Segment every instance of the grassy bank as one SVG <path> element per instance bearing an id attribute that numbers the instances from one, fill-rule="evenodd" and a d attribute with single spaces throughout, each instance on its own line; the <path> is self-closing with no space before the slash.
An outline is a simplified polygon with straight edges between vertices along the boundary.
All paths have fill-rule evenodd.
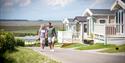
<path id="1" fill-rule="evenodd" d="M 15 48 L 18 49 L 13 52 L 6 51 L 4 54 L 2 60 L 3 58 L 4 63 L 58 63 L 58 62 L 51 59 L 45 56 L 33 51 L 33 50 L 23 47 L 19 47 Z"/>
<path id="2" fill-rule="evenodd" d="M 77 48 L 85 45 L 78 43 L 65 43 L 60 47 L 63 48 Z"/>
<path id="3" fill-rule="evenodd" d="M 81 46 L 75 49 L 80 50 L 85 50 L 98 49 L 107 48 L 116 47 L 116 46 L 111 44 L 105 45 L 102 43 L 95 43 L 97 44 L 89 45 Z"/>
<path id="4" fill-rule="evenodd" d="M 125 52 L 125 44 L 115 47 L 109 48 L 105 50 L 99 52 L 113 53 L 124 52 Z"/>
<path id="5" fill-rule="evenodd" d="M 92 45 L 88 45 L 76 43 L 71 43 L 73 44 L 64 44 L 63 43 L 62 48 L 73 48 L 77 50 L 85 50 L 98 49 L 107 48 L 116 47 L 116 46 L 111 44 L 105 45 L 102 43 L 97 43 Z"/>

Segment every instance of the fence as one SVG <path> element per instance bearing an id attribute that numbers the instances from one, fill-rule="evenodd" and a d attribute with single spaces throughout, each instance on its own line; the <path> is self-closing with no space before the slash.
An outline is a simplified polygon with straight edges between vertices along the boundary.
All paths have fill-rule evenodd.
<path id="1" fill-rule="evenodd" d="M 58 31 L 58 42 L 61 43 L 72 43 L 76 40 L 79 40 L 79 33 L 78 32 L 66 31 Z"/>
<path id="2" fill-rule="evenodd" d="M 94 29 L 95 39 L 106 42 L 111 38 L 114 40 L 116 39 L 119 40 L 120 39 L 121 41 L 121 37 L 123 40 L 125 37 L 125 27 L 124 29 L 125 25 L 121 24 L 123 25 L 119 24 L 94 24 Z"/>
<path id="3" fill-rule="evenodd" d="M 104 35 L 106 34 L 107 36 L 110 35 L 121 35 L 125 34 L 125 28 L 124 30 L 125 25 L 121 24 L 123 25 L 117 24 L 95 24 L 94 27 L 94 32 L 95 34 Z"/>

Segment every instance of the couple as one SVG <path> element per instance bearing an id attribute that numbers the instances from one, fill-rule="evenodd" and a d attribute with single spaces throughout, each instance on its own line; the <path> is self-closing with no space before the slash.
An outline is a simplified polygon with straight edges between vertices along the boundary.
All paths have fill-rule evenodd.
<path id="1" fill-rule="evenodd" d="M 40 39 L 40 43 L 43 51 L 45 44 L 46 41 L 44 40 L 47 38 L 49 46 L 50 46 L 50 51 L 54 51 L 54 43 L 57 36 L 56 33 L 55 29 L 52 25 L 50 21 L 49 24 L 50 25 L 45 26 L 47 25 L 41 25 L 41 27 L 40 27 L 38 35 Z"/>

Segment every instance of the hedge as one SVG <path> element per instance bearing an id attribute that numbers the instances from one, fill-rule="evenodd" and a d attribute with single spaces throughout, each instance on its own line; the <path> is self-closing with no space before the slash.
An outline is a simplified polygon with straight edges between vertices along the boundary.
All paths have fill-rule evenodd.
<path id="1" fill-rule="evenodd" d="M 16 42 L 16 46 L 25 46 L 25 41 L 21 39 L 16 39 L 15 42 Z"/>

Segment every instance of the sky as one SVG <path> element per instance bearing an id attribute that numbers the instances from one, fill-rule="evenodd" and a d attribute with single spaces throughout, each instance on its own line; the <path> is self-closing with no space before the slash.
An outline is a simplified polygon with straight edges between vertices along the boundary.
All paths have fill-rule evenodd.
<path id="1" fill-rule="evenodd" d="M 76 16 L 81 16 L 85 9 L 89 8 L 94 9 L 110 9 L 115 0 L 0 0 L 0 19 L 20 19 L 35 20 L 61 20 L 65 18 L 74 18 Z"/>

